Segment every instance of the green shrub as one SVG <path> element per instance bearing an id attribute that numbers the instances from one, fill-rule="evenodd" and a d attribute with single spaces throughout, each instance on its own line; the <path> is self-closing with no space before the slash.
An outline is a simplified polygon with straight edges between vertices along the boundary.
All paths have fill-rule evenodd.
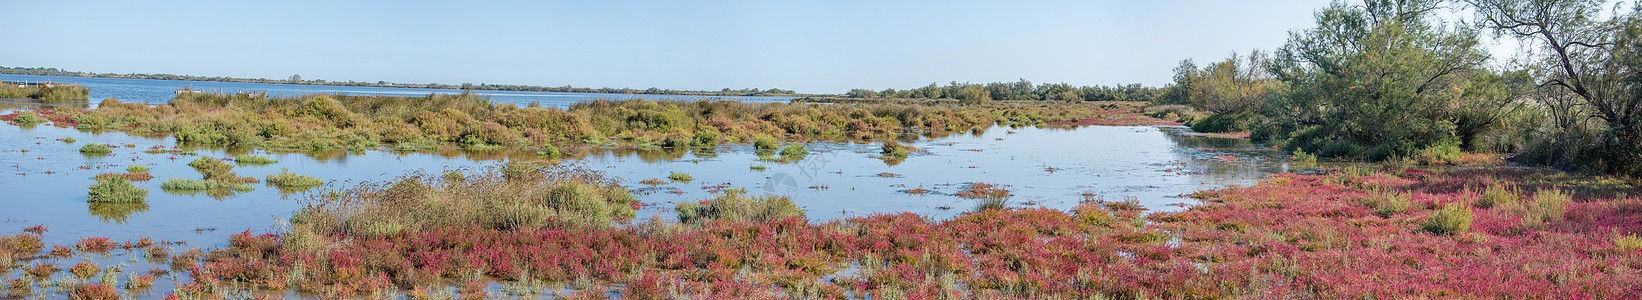
<path id="1" fill-rule="evenodd" d="M 544 145 L 541 149 L 535 152 L 535 155 L 550 158 L 555 158 L 559 157 L 563 155 L 562 151 L 558 148 L 552 145 Z"/>
<path id="2" fill-rule="evenodd" d="M 764 222 L 784 219 L 790 217 L 800 217 L 804 216 L 804 211 L 786 197 L 782 196 L 761 196 L 755 197 L 746 195 L 745 190 L 730 190 L 710 200 L 699 202 L 681 202 L 674 207 L 679 216 L 680 223 L 699 224 L 714 220 Z"/>
<path id="3" fill-rule="evenodd" d="M 766 136 L 761 136 L 754 139 L 754 148 L 757 150 L 775 150 L 779 147 L 778 143 L 774 138 Z"/>
<path id="4" fill-rule="evenodd" d="M 129 173 L 139 173 L 146 172 L 150 170 L 148 167 L 141 165 L 131 165 L 125 170 Z"/>
<path id="5" fill-rule="evenodd" d="M 675 171 L 670 173 L 671 174 L 667 177 L 671 180 L 677 182 L 688 182 L 693 181 L 693 177 L 689 174 Z"/>
<path id="6" fill-rule="evenodd" d="M 1435 234 L 1451 234 L 1469 231 L 1473 216 L 1470 207 L 1460 203 L 1450 203 L 1441 209 L 1432 213 L 1421 224 L 1421 228 L 1426 231 Z"/>
<path id="7" fill-rule="evenodd" d="M 1415 155 L 1422 164 L 1432 165 L 1447 164 L 1456 164 L 1464 153 L 1457 142 L 1449 142 L 1445 143 L 1441 143 L 1419 150 Z"/>
<path id="8" fill-rule="evenodd" d="M 810 153 L 809 152 L 804 145 L 799 143 L 795 143 L 782 148 L 778 153 L 784 157 L 802 157 Z"/>
<path id="9" fill-rule="evenodd" d="M 1497 206 L 1506 206 L 1511 204 L 1517 202 L 1519 197 L 1515 191 L 1506 185 L 1490 185 L 1483 192 L 1477 203 L 1478 207 L 1483 208 L 1493 208 Z"/>
<path id="10" fill-rule="evenodd" d="M 881 148 L 881 154 L 888 157 L 897 157 L 904 158 L 910 155 L 912 148 L 894 140 L 890 140 L 882 143 Z"/>
<path id="11" fill-rule="evenodd" d="M 265 180 L 267 184 L 279 187 L 286 187 L 290 188 L 303 187 L 310 187 L 322 185 L 324 182 L 314 177 L 289 173 L 287 169 L 282 169 L 280 173 L 268 175 Z"/>
<path id="12" fill-rule="evenodd" d="M 79 152 L 87 154 L 107 154 L 112 153 L 112 149 L 106 145 L 91 143 L 82 146 L 79 150 Z"/>
<path id="13" fill-rule="evenodd" d="M 1531 228 L 1541 228 L 1546 224 L 1563 220 L 1566 213 L 1566 206 L 1573 201 L 1570 195 L 1554 188 L 1541 190 L 1536 193 L 1530 200 L 1524 212 L 1522 220 L 1524 227 Z"/>
<path id="14" fill-rule="evenodd" d="M 112 177 L 104 178 L 98 179 L 96 183 L 88 188 L 88 197 L 86 201 L 96 203 L 130 203 L 143 202 L 149 192 L 122 178 Z"/>
<path id="15" fill-rule="evenodd" d="M 1249 131 L 1253 129 L 1253 124 L 1261 117 L 1257 114 L 1252 112 L 1246 112 L 1244 113 L 1225 113 L 1212 115 L 1200 118 L 1193 118 L 1187 124 L 1193 131 L 1211 133 L 1238 132 Z"/>
<path id="16" fill-rule="evenodd" d="M 77 141 L 74 138 L 70 137 L 66 137 L 60 140 L 65 143 L 73 143 Z"/>
<path id="17" fill-rule="evenodd" d="M 264 165 L 278 163 L 278 161 L 264 157 L 253 155 L 240 155 L 235 157 L 235 162 L 242 165 Z"/>
<path id="18" fill-rule="evenodd" d="M 1615 246 L 1622 250 L 1633 251 L 1638 250 L 1642 250 L 1642 237 L 1632 234 L 1621 236 L 1613 239 Z"/>
<path id="19" fill-rule="evenodd" d="M 1295 149 L 1293 153 L 1294 160 L 1301 162 L 1312 163 L 1316 163 L 1318 159 L 1316 155 L 1308 153 L 1301 149 Z"/>
<path id="20" fill-rule="evenodd" d="M 719 142 L 719 135 L 717 132 L 709 131 L 699 131 L 694 134 L 691 142 L 691 146 L 700 147 L 715 147 Z"/>
<path id="21" fill-rule="evenodd" d="M 1374 209 L 1375 214 L 1385 218 L 1388 218 L 1397 213 L 1407 212 L 1414 204 L 1410 195 L 1405 193 L 1391 192 L 1372 192 L 1365 201 Z"/>
<path id="22" fill-rule="evenodd" d="M 209 190 L 224 189 L 236 191 L 247 191 L 252 190 L 251 186 L 212 180 L 177 178 L 170 178 L 162 183 L 161 188 L 172 190 Z"/>
<path id="23" fill-rule="evenodd" d="M 203 175 L 203 179 L 209 181 L 220 181 L 227 185 L 256 182 L 257 180 L 251 177 L 242 177 L 232 172 L 233 165 L 208 157 L 201 157 L 187 164 Z"/>

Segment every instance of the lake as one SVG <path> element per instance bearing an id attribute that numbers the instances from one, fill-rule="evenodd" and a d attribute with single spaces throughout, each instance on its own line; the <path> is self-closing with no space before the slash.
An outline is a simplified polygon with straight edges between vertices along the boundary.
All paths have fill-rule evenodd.
<path id="1" fill-rule="evenodd" d="M 740 188 L 752 193 L 790 196 L 815 221 L 909 211 L 935 219 L 951 218 L 976 208 L 981 202 L 954 196 L 965 183 L 999 184 L 1012 192 L 1008 206 L 1069 209 L 1087 199 L 1134 200 L 1152 210 L 1177 210 L 1196 201 L 1182 196 L 1199 190 L 1252 184 L 1270 174 L 1298 169 L 1283 153 L 1253 145 L 1242 139 L 1203 136 L 1180 126 L 1091 126 L 1078 128 L 993 127 L 984 131 L 924 139 L 907 136 L 911 145 L 926 150 L 896 164 L 879 160 L 877 144 L 822 142 L 806 144 L 812 153 L 800 161 L 781 163 L 762 157 L 749 145 L 728 145 L 704 149 L 569 149 L 560 162 L 600 170 L 623 180 L 644 204 L 634 222 L 652 217 L 675 218 L 674 203 L 707 199 L 721 188 Z M 176 250 L 223 246 L 234 232 L 279 232 L 304 198 L 329 189 L 342 189 L 364 181 L 387 181 L 414 170 L 476 169 L 494 166 L 507 159 L 537 159 L 531 155 L 504 150 L 472 151 L 453 149 L 415 153 L 385 151 L 306 153 L 274 153 L 252 149 L 185 148 L 193 154 L 146 153 L 152 147 L 175 147 L 175 139 L 132 136 L 122 133 L 90 133 L 43 124 L 27 127 L 0 125 L 0 189 L 8 193 L 0 201 L 0 227 L 22 228 L 43 223 L 51 229 L 44 237 L 46 245 L 71 245 L 83 237 L 104 236 L 120 241 L 148 237 L 158 241 L 186 242 Z M 278 164 L 234 167 L 235 174 L 260 178 L 285 170 L 329 181 L 326 187 L 290 193 L 256 183 L 253 190 L 239 193 L 171 191 L 159 188 L 165 178 L 200 178 L 187 163 L 200 157 L 223 159 L 249 153 L 274 159 Z M 86 203 L 87 191 L 97 173 L 121 173 L 130 165 L 145 165 L 156 178 L 135 184 L 150 191 L 144 205 L 110 205 Z M 131 274 L 150 268 L 135 253 L 86 258 L 101 265 L 127 264 Z M 692 174 L 694 181 L 650 186 L 638 182 L 650 178 L 666 179 L 671 172 Z M 83 155 L 76 150 L 89 143 L 116 145 L 113 155 Z M 168 277 L 156 282 L 156 291 L 168 291 L 174 283 Z M 79 262 L 77 258 L 52 260 L 63 267 Z M 922 188 L 931 192 L 919 195 L 905 191 Z M 0 109 L 0 114 L 10 113 L 14 108 Z"/>
<path id="2" fill-rule="evenodd" d="M 48 82 L 75 83 L 90 89 L 90 102 L 94 104 L 103 99 L 112 98 L 125 102 L 137 102 L 153 104 L 164 104 L 174 98 L 177 90 L 188 88 L 199 91 L 232 93 L 243 92 L 266 92 L 271 96 L 295 96 L 307 94 L 328 94 L 406 96 L 423 96 L 431 94 L 460 94 L 464 90 L 443 89 L 341 86 L 221 82 L 109 78 L 45 76 L 0 74 L 0 81 L 23 82 Z M 504 91 L 475 91 L 471 93 L 488 97 L 494 103 L 510 103 L 520 106 L 536 103 L 545 107 L 567 107 L 573 103 L 596 99 L 608 99 L 615 100 L 641 98 L 648 99 L 692 100 L 719 99 L 747 102 L 786 102 L 794 97 L 740 97 L 718 96 L 660 95 L 579 93 Z"/>

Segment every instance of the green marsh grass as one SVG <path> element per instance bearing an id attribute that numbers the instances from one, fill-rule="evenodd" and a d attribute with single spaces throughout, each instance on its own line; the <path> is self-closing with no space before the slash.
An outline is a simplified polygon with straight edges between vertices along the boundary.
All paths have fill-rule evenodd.
<path id="1" fill-rule="evenodd" d="M 324 184 L 323 181 L 311 176 L 302 175 L 290 173 L 288 169 L 282 168 L 281 173 L 271 174 L 266 177 L 265 181 L 268 185 L 286 188 L 293 188 L 314 187 Z"/>
<path id="2" fill-rule="evenodd" d="M 126 168 L 127 173 L 139 173 L 146 172 L 150 170 L 148 167 L 141 165 L 131 165 Z"/>
<path id="3" fill-rule="evenodd" d="M 529 175 L 532 180 L 519 180 L 503 173 L 503 166 L 495 166 L 472 172 L 463 172 L 463 180 L 450 180 L 448 176 L 437 176 L 419 171 L 392 181 L 364 184 L 343 190 L 317 193 L 303 200 L 305 206 L 290 219 L 294 230 L 324 236 L 335 234 L 360 235 L 390 235 L 427 229 L 466 226 L 494 229 L 553 228 L 583 227 L 606 228 L 631 219 L 635 214 L 634 205 L 638 200 L 613 179 L 595 170 L 557 165 L 547 166 L 519 164 L 511 168 L 535 168 L 531 171 L 514 171 L 514 176 Z"/>
<path id="4" fill-rule="evenodd" d="M 691 174 L 680 172 L 675 171 L 670 173 L 671 174 L 667 177 L 671 180 L 677 182 L 688 182 L 693 181 L 694 177 L 690 175 Z"/>
<path id="5" fill-rule="evenodd" d="M 679 202 L 675 207 L 680 222 L 687 224 L 699 224 L 714 220 L 724 220 L 736 222 L 765 222 L 785 219 L 789 217 L 804 217 L 804 211 L 785 196 L 749 196 L 744 189 L 728 190 L 712 199 L 699 202 Z"/>
<path id="6" fill-rule="evenodd" d="M 278 163 L 278 161 L 269 158 L 253 155 L 246 154 L 248 155 L 242 155 L 236 156 L 234 160 L 236 164 L 245 165 L 266 165 Z"/>
<path id="7" fill-rule="evenodd" d="M 85 154 L 107 154 L 112 153 L 112 149 L 106 145 L 91 143 L 82 146 L 78 151 Z"/>
<path id="8" fill-rule="evenodd" d="M 103 203 L 132 203 L 141 202 L 145 200 L 148 193 L 147 189 L 143 189 L 122 178 L 105 178 L 96 180 L 98 182 L 88 188 L 88 202 Z"/>

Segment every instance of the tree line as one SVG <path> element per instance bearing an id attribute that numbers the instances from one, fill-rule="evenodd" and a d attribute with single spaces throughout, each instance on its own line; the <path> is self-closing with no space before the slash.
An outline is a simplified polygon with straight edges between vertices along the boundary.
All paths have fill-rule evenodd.
<path id="1" fill-rule="evenodd" d="M 892 88 L 877 91 L 859 88 L 848 91 L 844 96 L 850 98 L 892 98 L 915 99 L 955 99 L 966 102 L 973 103 L 995 100 L 1038 100 L 1071 102 L 1088 101 L 1152 101 L 1162 93 L 1162 89 L 1134 84 L 1111 86 L 1075 86 L 1065 83 L 1046 83 L 1036 84 L 1024 79 L 1013 82 L 998 82 L 982 84 L 951 82 L 944 86 L 933 83 L 923 87 L 899 90 Z"/>
<path id="2" fill-rule="evenodd" d="M 1433 0 L 1366 0 L 1359 4 L 1336 2 L 1315 14 L 1315 28 L 1291 31 L 1287 42 L 1272 52 L 1252 51 L 1200 66 L 1190 59 L 1180 62 L 1173 82 L 1154 103 L 1188 105 L 1198 112 L 1183 116 L 1193 128 L 1202 131 L 1250 131 L 1252 139 L 1297 151 L 1330 156 L 1375 160 L 1415 157 L 1449 157 L 1466 152 L 1512 153 L 1519 162 L 1633 176 L 1642 175 L 1642 5 L 1610 6 L 1598 0 L 1462 0 L 1454 8 Z M 1482 37 L 1519 40 L 1533 46 L 1526 59 L 1490 64 L 1491 54 L 1479 45 Z M 1450 8 L 1474 13 L 1468 21 L 1450 23 L 1439 20 L 1436 15 Z"/>
<path id="3" fill-rule="evenodd" d="M 251 83 L 325 85 L 334 86 L 398 87 L 444 89 L 503 91 L 556 92 L 581 93 L 672 95 L 728 96 L 804 96 L 794 91 L 776 88 L 764 89 L 753 88 L 735 89 L 725 88 L 718 91 L 704 91 L 651 88 L 645 89 L 617 88 L 591 88 L 566 86 L 552 87 L 521 85 L 478 84 L 466 83 L 458 85 L 433 83 L 417 84 L 391 83 L 386 81 L 370 82 L 313 80 L 303 80 L 300 75 L 293 75 L 286 79 L 245 78 L 164 74 L 125 74 L 66 71 L 55 68 L 27 67 L 0 67 L 0 74 L 80 77 L 144 79 Z"/>

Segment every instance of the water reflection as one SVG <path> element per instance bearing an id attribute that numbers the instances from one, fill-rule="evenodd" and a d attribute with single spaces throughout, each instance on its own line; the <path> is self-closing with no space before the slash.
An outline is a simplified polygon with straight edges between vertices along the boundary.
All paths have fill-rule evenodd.
<path id="1" fill-rule="evenodd" d="M 131 215 L 137 213 L 149 211 L 150 207 L 146 202 L 124 203 L 88 202 L 87 213 L 98 218 L 104 223 L 113 222 L 117 224 L 125 224 Z"/>

